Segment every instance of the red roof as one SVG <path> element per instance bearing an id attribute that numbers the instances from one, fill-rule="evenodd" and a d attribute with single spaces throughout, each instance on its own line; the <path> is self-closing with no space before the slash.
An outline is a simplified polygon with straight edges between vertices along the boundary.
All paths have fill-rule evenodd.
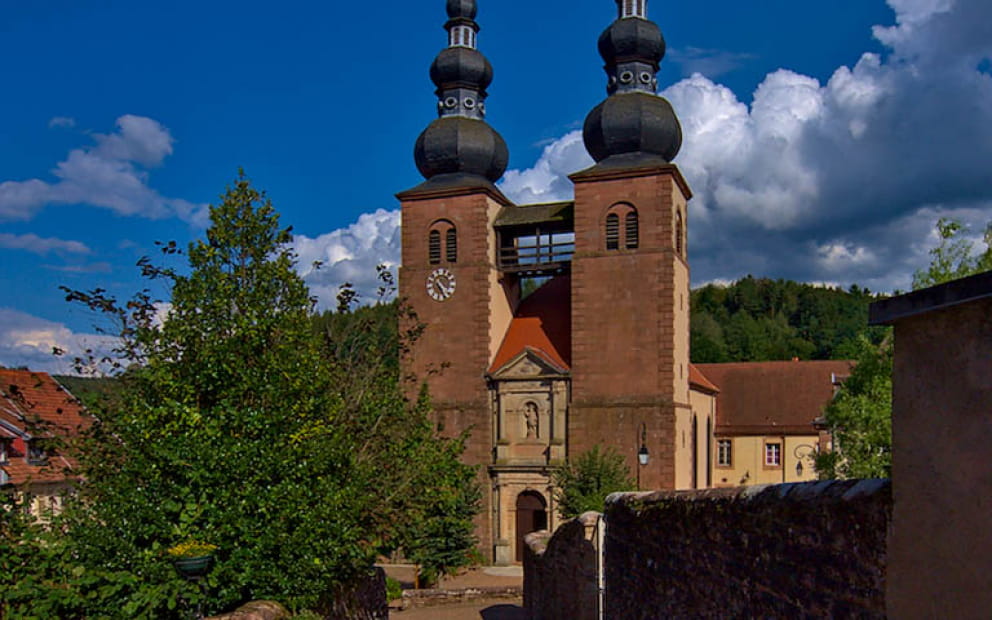
<path id="1" fill-rule="evenodd" d="M 720 389 L 717 398 L 717 433 L 726 435 L 779 433 L 786 434 L 811 434 L 816 432 L 813 423 L 833 397 L 836 383 L 849 376 L 854 361 L 777 361 L 717 364 L 697 364 L 698 369 Z"/>
<path id="2" fill-rule="evenodd" d="M 709 380 L 699 369 L 695 364 L 689 363 L 689 378 L 690 386 L 704 392 L 715 394 L 719 392 L 719 388 L 711 382 Z"/>
<path id="3" fill-rule="evenodd" d="M 27 463 L 25 437 L 73 437 L 92 423 L 84 414 L 82 408 L 75 398 L 47 373 L 23 370 L 0 369 L 0 420 L 18 429 L 17 433 L 2 433 L 6 437 L 16 437 L 9 445 L 8 462 L 1 467 L 7 474 L 11 483 L 59 481 L 67 478 L 64 470 L 74 468 L 74 460 L 55 452 L 50 453 L 47 465 L 32 465 Z"/>
<path id="4" fill-rule="evenodd" d="M 490 372 L 495 372 L 525 350 L 530 349 L 564 370 L 569 369 L 571 360 L 571 330 L 570 277 L 562 274 L 550 280 L 523 300 L 517 310 L 490 368 Z"/>

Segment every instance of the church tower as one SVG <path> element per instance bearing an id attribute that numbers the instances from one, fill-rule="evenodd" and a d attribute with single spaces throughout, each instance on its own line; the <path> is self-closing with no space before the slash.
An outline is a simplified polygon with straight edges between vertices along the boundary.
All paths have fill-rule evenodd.
<path id="1" fill-rule="evenodd" d="M 689 275 L 686 257 L 686 206 L 691 192 L 672 162 L 681 145 L 681 127 L 669 103 L 657 95 L 656 75 L 666 47 L 658 26 L 647 19 L 647 0 L 617 0 L 618 17 L 598 40 L 606 64 L 608 97 L 589 114 L 584 127 L 584 143 L 597 164 L 570 177 L 575 185 L 575 201 L 515 206 L 495 186 L 509 159 L 504 141 L 485 121 L 485 105 L 493 69 L 477 48 L 476 0 L 447 0 L 448 47 L 439 53 L 429 72 L 437 88 L 438 116 L 416 140 L 415 161 L 426 181 L 401 194 L 402 244 L 400 292 L 424 328 L 403 368 L 428 384 L 438 424 L 448 436 L 468 432 L 465 462 L 479 465 L 484 501 L 476 526 L 482 553 L 497 565 L 522 561 L 527 533 L 554 528 L 561 522 L 551 475 L 555 469 L 597 445 L 612 446 L 625 458 L 642 488 L 692 488 L 708 484 L 709 450 L 713 411 L 712 394 L 697 391 L 689 361 Z"/>
<path id="2" fill-rule="evenodd" d="M 570 177 L 575 185 L 575 255 L 572 262 L 572 398 L 568 430 L 570 458 L 601 443 L 613 444 L 637 473 L 641 488 L 668 489 L 688 486 L 692 464 L 687 452 L 692 415 L 689 385 L 689 271 L 686 256 L 686 207 L 691 192 L 676 166 L 671 163 L 682 145 L 681 127 L 669 102 L 656 94 L 659 65 L 666 51 L 660 28 L 647 18 L 647 0 L 617 0 L 618 17 L 599 37 L 599 51 L 605 62 L 608 97 L 590 112 L 582 129 L 586 148 L 597 164 Z M 641 466 L 635 458 L 638 451 L 647 452 L 648 463 Z"/>
<path id="3" fill-rule="evenodd" d="M 493 260 L 496 255 L 494 223 L 498 211 L 511 204 L 493 184 L 504 173 L 509 155 L 503 138 L 485 122 L 487 88 L 493 80 L 493 68 L 477 48 L 478 26 L 476 0 L 447 0 L 448 46 L 438 54 L 429 71 L 436 88 L 438 116 L 417 139 L 414 152 L 416 164 L 426 181 L 400 194 L 402 226 L 402 265 L 399 275 L 399 293 L 410 305 L 425 330 L 414 346 L 405 370 L 428 382 L 439 428 L 450 437 L 468 430 L 470 434 L 464 457 L 468 463 L 485 464 L 491 461 L 493 438 L 489 393 L 484 375 L 510 321 L 516 300 L 512 288 L 503 285 Z M 492 549 L 491 496 L 484 492 L 483 509 L 477 522 L 481 548 Z M 480 480 L 489 486 L 483 469 Z"/>

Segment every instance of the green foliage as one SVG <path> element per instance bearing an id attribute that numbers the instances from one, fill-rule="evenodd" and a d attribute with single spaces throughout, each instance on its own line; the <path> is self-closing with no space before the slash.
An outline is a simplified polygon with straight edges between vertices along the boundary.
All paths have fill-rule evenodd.
<path id="1" fill-rule="evenodd" d="M 630 490 L 635 486 L 623 457 L 612 448 L 603 448 L 596 446 L 565 465 L 555 470 L 552 475 L 552 482 L 555 488 L 555 497 L 561 516 L 566 519 L 574 518 L 588 511 L 603 512 L 605 499 L 610 493 Z"/>
<path id="2" fill-rule="evenodd" d="M 974 244 L 965 237 L 968 231 L 966 226 L 959 221 L 942 217 L 937 223 L 936 227 L 940 241 L 938 246 L 930 250 L 931 262 L 927 269 L 918 271 L 914 274 L 913 283 L 914 291 L 923 288 L 986 271 L 992 270 L 992 221 L 988 224 L 983 239 L 986 249 L 979 253 Z"/>
<path id="3" fill-rule="evenodd" d="M 860 339 L 857 364 L 825 411 L 825 418 L 833 436 L 834 451 L 817 455 L 815 467 L 821 479 L 890 477 L 891 471 L 891 418 L 893 349 L 890 338 L 877 347 L 866 339 Z"/>
<path id="4" fill-rule="evenodd" d="M 166 319 L 158 323 L 159 306 L 146 290 L 122 305 L 101 289 L 85 292 L 67 290 L 68 300 L 80 302 L 116 321 L 121 340 L 118 385 L 91 406 L 98 422 L 79 447 L 86 483 L 57 526 L 67 534 L 46 549 L 70 564 L 56 564 L 47 572 L 64 579 L 67 603 L 51 617 L 180 617 L 201 602 L 208 614 L 232 609 L 249 599 L 277 599 L 292 609 L 326 609 L 328 592 L 365 573 L 377 554 L 414 539 L 403 524 L 451 510 L 471 522 L 476 507 L 463 480 L 475 475 L 457 462 L 462 443 L 434 437 L 423 402 L 411 405 L 403 396 L 398 372 L 396 306 L 352 313 L 345 298 L 340 318 L 315 321 L 308 289 L 295 272 L 290 230 L 281 228 L 271 203 L 242 174 L 212 209 L 207 238 L 189 245 L 185 272 L 141 260 L 143 275 L 168 284 L 172 305 Z M 215 567 L 204 581 L 192 585 L 179 577 L 167 555 L 168 548 L 190 539 L 217 546 Z M 469 553 L 465 546 L 447 550 L 438 571 Z M 161 246 L 167 259 L 184 253 L 172 243 Z M 382 270 L 384 294 L 391 292 L 391 276 Z M 431 531 L 416 540 L 430 540 Z"/>
<path id="5" fill-rule="evenodd" d="M 749 276 L 729 286 L 708 285 L 692 291 L 690 320 L 692 361 L 698 363 L 803 359 L 843 359 L 857 338 L 864 333 L 874 342 L 880 341 L 883 333 L 876 328 L 866 328 L 868 305 L 877 298 L 868 291 L 855 286 L 846 291 L 836 288 L 827 288 L 783 280 L 757 279 Z"/>

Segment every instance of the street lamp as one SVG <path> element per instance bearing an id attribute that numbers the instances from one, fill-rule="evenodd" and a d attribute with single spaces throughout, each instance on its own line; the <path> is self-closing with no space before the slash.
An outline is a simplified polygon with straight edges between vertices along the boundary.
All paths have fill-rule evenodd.
<path id="1" fill-rule="evenodd" d="M 646 425 L 643 421 L 641 424 L 641 444 L 637 454 L 638 463 L 637 472 L 637 490 L 640 491 L 640 479 L 641 467 L 646 466 L 649 461 L 649 453 L 646 444 Z"/>

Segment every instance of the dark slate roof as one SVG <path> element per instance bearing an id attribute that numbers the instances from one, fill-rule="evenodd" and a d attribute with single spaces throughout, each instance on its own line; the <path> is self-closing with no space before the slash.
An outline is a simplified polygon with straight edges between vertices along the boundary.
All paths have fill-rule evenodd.
<path id="1" fill-rule="evenodd" d="M 514 206 L 505 207 L 501 210 L 496 219 L 495 223 L 496 227 L 505 227 L 529 225 L 551 222 L 558 223 L 568 223 L 573 221 L 574 213 L 574 201 L 561 202 Z"/>
<path id="2" fill-rule="evenodd" d="M 889 325 L 901 319 L 985 298 L 992 298 L 992 270 L 983 273 L 872 303 L 869 309 L 869 324 L 874 325 Z"/>

